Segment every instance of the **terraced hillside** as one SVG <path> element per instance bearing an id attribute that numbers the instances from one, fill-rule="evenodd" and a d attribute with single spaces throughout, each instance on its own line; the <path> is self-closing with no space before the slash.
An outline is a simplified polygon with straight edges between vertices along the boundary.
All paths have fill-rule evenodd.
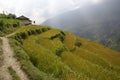
<path id="1" fill-rule="evenodd" d="M 33 25 L 29 26 L 23 27 L 16 31 L 13 35 L 9 37 L 10 39 L 11 46 L 14 48 L 14 52 L 16 53 L 16 57 L 20 62 L 22 66 L 21 68 L 25 71 L 28 76 L 30 80 L 119 80 L 120 78 L 120 53 L 116 51 L 110 49 L 94 41 L 88 40 L 89 39 L 80 38 L 68 32 L 64 32 L 64 31 L 58 29 L 54 29 L 46 26 L 38 26 Z"/>

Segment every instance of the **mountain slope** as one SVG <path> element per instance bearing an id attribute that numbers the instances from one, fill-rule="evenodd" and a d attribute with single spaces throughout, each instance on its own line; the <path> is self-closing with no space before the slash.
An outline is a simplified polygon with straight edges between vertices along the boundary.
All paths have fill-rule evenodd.
<path id="1" fill-rule="evenodd" d="M 98 80 L 118 80 L 120 75 L 120 61 L 119 63 L 120 57 L 120 53 L 116 51 L 110 49 L 96 42 L 82 38 L 80 38 L 68 32 L 64 32 L 61 30 L 43 26 L 27 26 L 22 28 L 21 28 L 15 32 L 15 34 L 11 36 L 10 41 L 11 39 L 11 46 L 15 49 L 16 55 L 22 66 L 23 66 L 22 69 L 25 70 L 29 77 L 33 80 L 37 80 L 41 79 L 46 80 L 49 78 L 49 80 L 59 79 L 62 80 L 89 80 L 93 79 Z"/>
<path id="2" fill-rule="evenodd" d="M 72 32 L 73 33 L 82 37 L 83 37 L 98 41 L 107 46 L 114 49 L 119 50 L 120 50 L 120 38 L 119 40 L 120 31 L 119 33 L 120 27 L 119 28 L 120 24 L 119 25 L 120 18 L 119 13 L 120 15 L 120 8 L 119 10 L 120 4 L 119 6 L 120 2 L 119 0 L 104 0 L 103 3 L 96 5 L 87 6 L 83 8 L 81 8 L 71 11 L 67 12 L 53 18 L 49 19 L 43 23 L 43 25 L 47 25 L 54 26 L 61 29 Z"/>
<path id="3" fill-rule="evenodd" d="M 14 14 L 10 14 L 6 15 L 7 14 L 1 14 L 0 12 L 0 36 L 3 36 L 10 33 L 14 31 L 18 28 L 23 25 L 21 21 L 17 20 L 15 15 Z"/>

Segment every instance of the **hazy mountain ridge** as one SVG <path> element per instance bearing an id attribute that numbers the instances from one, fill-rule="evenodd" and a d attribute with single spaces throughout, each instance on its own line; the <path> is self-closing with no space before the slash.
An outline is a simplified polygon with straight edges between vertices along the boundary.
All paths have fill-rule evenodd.
<path id="1" fill-rule="evenodd" d="M 100 42 L 105 45 L 110 47 L 111 48 L 118 50 L 120 50 L 119 36 L 120 32 L 119 33 L 120 27 L 119 28 L 120 24 L 119 22 L 120 20 L 120 15 L 119 17 L 120 12 L 119 5 L 120 1 L 116 0 L 114 1 L 110 0 L 106 0 L 105 2 L 101 4 L 88 6 L 86 7 L 71 11 L 64 13 L 51 19 L 50 19 L 43 23 L 43 25 L 49 25 L 57 27 L 67 31 L 69 31 L 78 35 L 82 37 L 88 38 L 99 41 Z"/>

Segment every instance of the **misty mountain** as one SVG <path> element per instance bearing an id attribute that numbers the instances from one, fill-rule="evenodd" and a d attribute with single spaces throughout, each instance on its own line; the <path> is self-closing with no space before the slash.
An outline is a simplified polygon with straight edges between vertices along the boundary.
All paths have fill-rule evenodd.
<path id="1" fill-rule="evenodd" d="M 119 50 L 120 50 L 120 30 L 120 8 L 119 10 L 120 4 L 119 6 L 120 2 L 119 0 L 105 0 L 103 3 L 94 5 L 90 5 L 83 8 L 80 8 L 66 12 L 53 18 L 49 19 L 42 24 L 44 25 L 48 25 L 59 28 L 64 30 L 69 31 L 82 37 L 83 37 L 98 41 L 107 46 L 114 49 Z"/>

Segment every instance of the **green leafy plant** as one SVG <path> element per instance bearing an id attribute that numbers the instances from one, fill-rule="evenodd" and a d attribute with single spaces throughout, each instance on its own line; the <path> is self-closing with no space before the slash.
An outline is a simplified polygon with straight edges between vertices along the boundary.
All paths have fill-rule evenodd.
<path id="1" fill-rule="evenodd" d="M 81 45 L 81 44 L 80 40 L 76 39 L 75 44 L 75 46 L 80 47 Z"/>

